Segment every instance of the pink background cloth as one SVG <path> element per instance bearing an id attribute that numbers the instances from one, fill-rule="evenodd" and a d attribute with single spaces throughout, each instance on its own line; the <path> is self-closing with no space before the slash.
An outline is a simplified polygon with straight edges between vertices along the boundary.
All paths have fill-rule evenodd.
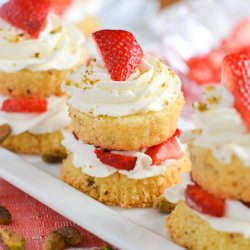
<path id="1" fill-rule="evenodd" d="M 59 227 L 70 225 L 75 227 L 79 229 L 83 238 L 83 243 L 78 247 L 101 247 L 107 244 L 102 240 L 85 230 L 75 225 L 75 224 L 44 205 L 2 179 L 0 179 L 0 206 L 4 206 L 9 210 L 12 215 L 13 221 L 11 225 L 7 226 L 0 226 L 0 228 L 5 228 L 10 229 L 14 231 L 19 232 L 25 237 L 26 241 L 26 250 L 42 250 L 42 245 L 44 240 L 49 233 Z M 0 249 L 4 249 L 1 245 Z"/>

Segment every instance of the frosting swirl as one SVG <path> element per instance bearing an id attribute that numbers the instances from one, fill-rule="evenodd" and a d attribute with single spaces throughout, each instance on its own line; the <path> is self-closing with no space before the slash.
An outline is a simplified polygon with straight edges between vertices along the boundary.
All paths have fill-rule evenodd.
<path id="1" fill-rule="evenodd" d="M 5 72 L 16 72 L 25 69 L 32 71 L 57 70 L 61 70 L 70 69 L 80 62 L 82 55 L 82 49 L 84 41 L 83 34 L 74 27 L 69 24 L 64 22 L 60 18 L 53 14 L 49 14 L 46 26 L 37 39 L 32 39 L 25 35 L 23 31 L 14 27 L 0 18 L 0 71 Z"/>
<path id="2" fill-rule="evenodd" d="M 194 105 L 193 121 L 198 129 L 198 133 L 190 132 L 184 133 L 182 137 L 182 142 L 190 142 L 198 146 L 210 149 L 215 157 L 220 161 L 228 165 L 231 161 L 234 154 L 243 162 L 245 167 L 250 167 L 250 135 L 247 131 L 245 124 L 237 110 L 234 107 L 234 98 L 231 93 L 221 86 L 211 87 L 211 86 L 206 89 L 205 96 L 205 104 L 198 103 Z"/>
<path id="3" fill-rule="evenodd" d="M 68 103 L 74 108 L 86 113 L 92 112 L 95 115 L 107 115 L 113 117 L 117 117 L 140 113 L 144 113 L 150 111 L 161 111 L 165 106 L 174 102 L 179 95 L 181 90 L 181 83 L 178 77 L 170 68 L 165 65 L 158 59 L 152 56 L 145 55 L 139 67 L 134 74 L 131 75 L 129 79 L 123 82 L 112 81 L 102 61 L 97 61 L 93 60 L 88 66 L 82 66 L 75 72 L 69 76 L 69 80 L 63 85 L 63 89 L 67 92 L 70 97 Z"/>

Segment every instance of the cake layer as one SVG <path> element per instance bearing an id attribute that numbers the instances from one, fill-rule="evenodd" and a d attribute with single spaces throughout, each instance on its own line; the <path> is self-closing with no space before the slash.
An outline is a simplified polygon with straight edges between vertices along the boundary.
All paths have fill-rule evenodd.
<path id="1" fill-rule="evenodd" d="M 85 142 L 105 149 L 114 150 L 138 150 L 156 145 L 166 140 L 173 135 L 176 130 L 177 122 L 180 113 L 184 103 L 184 99 L 182 93 L 173 103 L 168 105 L 162 111 L 142 113 L 120 117 L 99 116 L 95 116 L 89 113 L 83 113 L 75 109 L 71 108 L 69 110 L 70 117 L 72 118 L 72 127 L 77 136 Z"/>
<path id="2" fill-rule="evenodd" d="M 175 209 L 172 213 L 167 219 L 167 228 L 171 236 L 177 243 L 190 250 L 202 250 L 206 249 L 213 250 L 246 250 L 250 249 L 250 238 L 246 238 L 243 234 L 239 233 L 224 232 L 218 231 L 211 227 L 208 222 L 204 220 L 192 210 L 182 201 L 178 203 Z"/>
<path id="3" fill-rule="evenodd" d="M 31 154 L 49 154 L 51 153 L 66 154 L 66 152 L 64 148 L 61 144 L 62 139 L 63 139 L 62 135 L 60 131 L 44 134 L 33 134 L 29 132 L 25 132 L 18 135 L 13 136 L 9 136 L 3 143 L 2 146 L 10 150 L 18 153 Z"/>
<path id="4" fill-rule="evenodd" d="M 231 162 L 228 164 L 223 163 L 216 158 L 213 154 L 210 149 L 192 145 L 189 146 L 190 155 L 192 163 L 192 176 L 195 181 L 204 189 L 218 197 L 223 198 L 228 198 L 241 200 L 245 202 L 250 202 L 250 166 L 246 167 L 240 159 L 234 155 Z"/>
<path id="5" fill-rule="evenodd" d="M 107 177 L 101 178 L 93 177 L 83 173 L 81 169 L 74 167 L 72 155 L 68 155 L 68 157 L 64 162 L 61 171 L 61 179 L 72 186 L 99 201 L 109 205 L 116 205 L 127 208 L 136 207 L 152 207 L 155 199 L 161 195 L 166 187 L 179 183 L 180 179 L 179 176 L 180 172 L 190 170 L 190 165 L 189 159 L 186 155 L 174 164 L 172 168 L 167 169 L 167 171 L 157 176 L 141 179 L 129 179 L 128 177 L 117 172 Z"/>

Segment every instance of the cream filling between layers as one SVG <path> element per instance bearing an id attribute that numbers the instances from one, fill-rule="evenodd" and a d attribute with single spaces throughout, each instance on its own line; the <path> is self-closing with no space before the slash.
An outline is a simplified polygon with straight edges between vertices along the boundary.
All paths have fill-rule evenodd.
<path id="1" fill-rule="evenodd" d="M 46 27 L 40 34 L 38 38 L 34 39 L 27 36 L 22 30 L 18 29 L 1 19 L 0 20 L 0 72 L 9 72 L 7 73 L 17 72 L 24 69 L 32 71 L 61 70 L 71 69 L 81 61 L 83 50 L 83 45 L 85 40 L 81 32 L 71 25 L 61 20 L 60 18 L 53 14 L 49 14 Z"/>
<path id="2" fill-rule="evenodd" d="M 70 106 L 84 113 L 91 113 L 96 116 L 101 115 L 107 115 L 113 117 L 119 117 L 133 114 L 144 113 L 151 111 L 160 111 L 175 101 L 181 93 L 181 83 L 178 77 L 170 68 L 165 65 L 158 59 L 149 55 L 145 55 L 139 67 L 134 74 L 133 73 L 127 81 L 112 81 L 102 61 L 93 61 L 87 66 L 82 66 L 75 72 L 69 76 L 69 80 L 63 86 L 63 90 L 66 91 L 70 98 L 68 102 Z"/>
<path id="3" fill-rule="evenodd" d="M 207 215 L 199 212 L 191 208 L 190 209 L 194 212 L 200 217 L 207 222 L 208 222 L 211 227 L 218 231 L 230 233 L 240 233 L 244 235 L 244 237 L 249 238 L 250 236 L 250 209 L 242 203 L 238 201 L 226 199 L 226 212 L 224 217 L 220 218 Z M 191 180 L 189 173 L 182 173 L 181 175 L 182 183 L 178 185 L 175 185 L 165 190 L 164 194 L 167 200 L 172 203 L 176 203 L 182 200 L 185 200 L 184 194 L 188 184 L 195 184 Z"/>
<path id="4" fill-rule="evenodd" d="M 117 172 L 126 176 L 131 179 L 141 179 L 150 177 L 157 176 L 164 173 L 169 169 L 173 167 L 177 160 L 168 160 L 164 161 L 161 165 L 156 166 L 152 165 L 152 160 L 150 156 L 146 155 L 143 151 L 139 152 L 127 151 L 111 151 L 112 153 L 117 154 L 124 155 L 133 156 L 137 158 L 136 164 L 134 169 L 130 171 L 122 170 L 117 169 L 102 163 L 97 157 L 94 151 L 96 148 L 92 145 L 86 144 L 80 140 L 76 140 L 72 133 L 66 132 L 68 131 L 63 131 L 64 139 L 62 143 L 68 151 L 72 154 L 73 158 L 73 163 L 76 168 L 81 168 L 82 172 L 88 175 L 95 177 L 106 177 L 111 175 Z"/>
<path id="5" fill-rule="evenodd" d="M 0 124 L 8 124 L 11 126 L 13 135 L 17 135 L 22 133 L 28 131 L 34 134 L 42 134 L 55 132 L 60 130 L 64 128 L 69 125 L 70 121 L 68 114 L 68 109 L 66 103 L 66 97 L 60 97 L 52 96 L 47 98 L 48 104 L 46 112 L 40 114 L 30 113 L 12 113 L 0 111 Z M 0 96 L 0 108 L 2 107 L 2 103 L 9 97 Z"/>
<path id="6" fill-rule="evenodd" d="M 205 105 L 196 104 L 194 109 L 193 120 L 199 132 L 195 132 L 193 131 L 184 133 L 180 140 L 184 143 L 191 143 L 198 146 L 209 149 L 211 150 L 213 154 L 217 159 L 225 164 L 229 164 L 232 160 L 233 155 L 237 156 L 243 163 L 245 167 L 250 167 L 250 133 L 248 133 L 243 120 L 238 112 L 234 107 L 234 98 L 231 93 L 221 86 L 214 87 L 208 87 L 205 93 Z"/>

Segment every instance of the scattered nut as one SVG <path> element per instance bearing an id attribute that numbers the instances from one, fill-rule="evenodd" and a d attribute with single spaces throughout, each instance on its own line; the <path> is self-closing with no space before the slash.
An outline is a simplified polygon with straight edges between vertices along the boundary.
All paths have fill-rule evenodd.
<path id="1" fill-rule="evenodd" d="M 57 163 L 61 163 L 66 157 L 66 155 L 62 153 L 42 153 L 41 156 L 41 158 L 44 162 L 52 164 Z"/>
<path id="2" fill-rule="evenodd" d="M 6 138 L 7 140 L 7 138 L 11 133 L 11 128 L 8 124 L 4 124 L 0 126 L 0 143 L 3 143 Z"/>
<path id="3" fill-rule="evenodd" d="M 49 234 L 45 240 L 43 247 L 43 250 L 62 250 L 64 248 L 65 244 L 64 238 L 61 234 L 54 232 L 53 232 Z"/>
<path id="4" fill-rule="evenodd" d="M 22 235 L 12 231 L 10 231 L 6 229 L 0 229 L 0 236 L 3 243 L 7 250 L 23 250 L 25 247 L 25 239 Z"/>
<path id="5" fill-rule="evenodd" d="M 177 204 L 171 203 L 168 201 L 167 200 L 164 196 L 161 196 L 157 198 L 154 202 L 154 203 L 153 207 L 163 212 L 167 212 L 169 213 L 173 211 L 176 205 Z"/>
<path id="6" fill-rule="evenodd" d="M 82 238 L 79 231 L 76 228 L 68 226 L 64 226 L 66 227 L 62 227 L 56 230 L 55 232 L 63 236 L 66 244 L 74 246 L 80 244 L 82 240 Z"/>
<path id="7" fill-rule="evenodd" d="M 0 207 L 0 225 L 9 225 L 12 221 L 12 216 L 9 211 L 5 208 L 1 206 Z"/>

